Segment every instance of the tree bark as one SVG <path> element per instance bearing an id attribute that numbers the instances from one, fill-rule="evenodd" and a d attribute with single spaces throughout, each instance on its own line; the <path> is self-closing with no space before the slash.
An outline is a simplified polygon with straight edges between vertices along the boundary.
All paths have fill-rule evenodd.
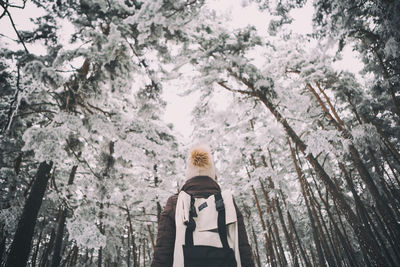
<path id="1" fill-rule="evenodd" d="M 26 266 L 29 255 L 37 217 L 41 206 L 43 197 L 50 177 L 50 173 L 52 166 L 52 161 L 48 164 L 45 162 L 41 162 L 39 166 L 35 179 L 28 197 L 25 203 L 21 217 L 18 223 L 17 229 L 12 242 L 5 266 L 7 267 Z"/>
<path id="2" fill-rule="evenodd" d="M 304 199 L 311 225 L 312 233 L 315 245 L 317 252 L 319 266 L 326 266 L 324 254 L 322 250 L 322 247 L 320 238 L 316 224 L 315 225 L 316 214 L 313 214 L 312 210 L 311 209 L 312 204 L 310 203 L 309 194 L 308 190 L 307 190 L 304 177 L 302 172 L 298 164 L 297 165 L 297 160 L 293 149 L 290 144 L 290 141 L 288 140 L 290 148 L 292 158 L 297 174 L 299 181 L 301 185 L 302 193 Z"/>
<path id="3" fill-rule="evenodd" d="M 53 247 L 54 242 L 55 238 L 55 230 L 53 227 L 50 234 L 50 239 L 48 243 L 46 244 L 45 249 L 44 248 L 41 256 L 39 265 L 44 267 L 48 266 L 49 262 L 49 255 Z"/>
<path id="4" fill-rule="evenodd" d="M 0 233 L 0 263 L 3 262 L 3 256 L 5 252 L 6 248 L 6 235 L 4 229 L 2 229 L 2 231 Z"/>
<path id="5" fill-rule="evenodd" d="M 36 266 L 36 262 L 39 250 L 40 244 L 42 239 L 43 229 L 41 229 L 39 236 L 36 243 L 35 249 L 33 253 L 31 263 L 32 261 L 31 265 L 33 266 Z M 0 261 L 1 263 L 1 259 Z"/>
<path id="6" fill-rule="evenodd" d="M 303 248 L 300 238 L 298 234 L 293 220 L 289 211 L 287 211 L 287 215 L 289 223 L 289 225 L 294 233 L 299 247 L 300 253 L 306 266 L 306 267 L 310 267 L 311 265 L 310 260 L 309 262 L 308 256 Z"/>
<path id="7" fill-rule="evenodd" d="M 287 229 L 286 224 L 283 217 L 282 211 L 279 203 L 277 198 L 276 201 L 276 206 L 278 213 L 282 229 L 284 233 L 286 240 L 287 243 L 289 247 L 291 255 L 292 255 L 293 265 L 294 267 L 298 267 L 299 265 L 299 264 L 296 251 L 293 243 L 292 242 Z"/>
<path id="8" fill-rule="evenodd" d="M 66 207 L 60 207 L 60 215 L 56 234 L 55 243 L 52 260 L 51 265 L 51 267 L 58 267 L 61 261 L 61 252 L 63 236 L 64 236 L 65 223 L 67 215 L 68 212 Z M 74 165 L 71 170 L 68 182 L 68 185 L 72 185 L 75 177 L 78 166 L 79 165 Z"/>
<path id="9" fill-rule="evenodd" d="M 63 236 L 65 226 L 66 214 L 67 212 L 65 208 L 61 207 L 60 208 L 59 218 L 58 222 L 55 240 L 53 255 L 50 267 L 58 267 L 61 261 L 61 252 Z"/>

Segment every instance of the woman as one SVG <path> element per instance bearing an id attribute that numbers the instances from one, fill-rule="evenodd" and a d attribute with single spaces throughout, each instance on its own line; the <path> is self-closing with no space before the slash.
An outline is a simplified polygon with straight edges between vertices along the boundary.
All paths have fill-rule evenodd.
<path id="1" fill-rule="evenodd" d="M 206 198 L 221 191 L 219 186 L 216 181 L 215 169 L 211 153 L 211 149 L 208 145 L 200 144 L 192 147 L 189 151 L 187 162 L 186 177 L 186 181 L 181 190 L 197 198 Z M 151 267 L 166 267 L 179 266 L 183 259 L 179 260 L 175 259 L 174 265 L 174 252 L 176 232 L 175 218 L 175 214 L 178 197 L 178 193 L 170 197 L 160 217 L 156 244 L 154 252 L 154 257 Z M 240 260 L 238 266 L 247 267 L 254 267 L 251 249 L 249 245 L 245 227 L 243 220 L 243 216 L 235 204 L 237 217 L 238 241 L 238 247 L 240 256 Z"/>

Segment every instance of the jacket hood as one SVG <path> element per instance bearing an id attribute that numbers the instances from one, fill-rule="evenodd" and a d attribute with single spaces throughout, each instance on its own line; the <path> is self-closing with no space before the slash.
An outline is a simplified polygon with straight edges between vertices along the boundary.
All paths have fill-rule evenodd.
<path id="1" fill-rule="evenodd" d="M 182 190 L 197 197 L 207 197 L 212 194 L 214 194 L 221 190 L 219 185 L 218 184 L 215 180 L 208 176 L 196 176 L 187 180 L 185 184 L 182 186 Z"/>

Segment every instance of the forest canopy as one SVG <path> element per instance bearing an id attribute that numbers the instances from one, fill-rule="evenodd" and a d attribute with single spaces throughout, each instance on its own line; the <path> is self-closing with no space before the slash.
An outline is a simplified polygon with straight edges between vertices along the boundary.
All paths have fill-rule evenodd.
<path id="1" fill-rule="evenodd" d="M 148 266 L 152 260 L 159 217 L 168 197 L 178 192 L 185 181 L 184 172 L 187 143 L 173 126 L 163 119 L 167 103 L 164 96 L 172 94 L 171 86 L 182 96 L 197 96 L 191 111 L 192 140 L 206 140 L 213 149 L 219 185 L 234 192 L 236 202 L 244 217 L 256 266 L 400 266 L 400 14 L 400 1 L 388 0 L 246 0 L 235 3 L 235 8 L 255 7 L 265 20 L 266 27 L 261 29 L 256 25 L 240 25 L 240 18 L 226 16 L 212 7 L 217 1 L 205 0 L 14 0 L 0 0 L 0 22 L 10 35 L 0 33 L 0 266 Z M 41 12 L 31 17 L 32 29 L 20 29 L 14 14 L 22 11 L 29 15 L 29 7 Z M 301 33 L 292 29 L 303 19 L 312 21 L 311 33 Z M 294 17 L 295 12 L 307 8 L 313 12 L 310 18 Z M 347 57 L 346 49 L 361 62 L 361 72 Z M 346 70 L 337 66 L 337 62 L 349 62 Z"/>

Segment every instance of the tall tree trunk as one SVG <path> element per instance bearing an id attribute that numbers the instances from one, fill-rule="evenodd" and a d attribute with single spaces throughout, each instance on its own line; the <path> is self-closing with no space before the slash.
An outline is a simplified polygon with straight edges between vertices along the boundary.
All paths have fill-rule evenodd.
<path id="1" fill-rule="evenodd" d="M 287 215 L 289 223 L 289 225 L 294 233 L 298 244 L 301 255 L 306 266 L 306 267 L 310 267 L 311 265 L 310 260 L 309 262 L 308 256 L 303 248 L 303 246 L 300 238 L 298 234 L 293 220 L 289 211 L 287 211 Z"/>
<path id="2" fill-rule="evenodd" d="M 255 252 L 253 253 L 255 257 L 256 261 L 258 267 L 261 267 L 261 263 L 259 251 L 257 238 L 253 225 L 251 225 L 252 234 L 255 246 Z"/>
<path id="3" fill-rule="evenodd" d="M 48 266 L 49 260 L 49 256 L 54 244 L 55 236 L 55 230 L 54 227 L 51 231 L 50 235 L 50 239 L 48 243 L 46 244 L 45 248 L 44 248 L 41 256 L 39 265 L 42 267 Z"/>
<path id="4" fill-rule="evenodd" d="M 305 180 L 305 179 L 301 170 L 297 162 L 297 161 L 294 150 L 291 146 L 289 140 L 288 140 L 290 148 L 292 158 L 297 174 L 301 186 L 302 194 L 304 199 L 311 225 L 312 233 L 315 245 L 317 252 L 319 266 L 326 266 L 324 254 L 322 250 L 321 242 L 317 227 L 315 223 L 315 219 L 317 219 L 310 208 L 312 205 L 310 202 L 309 196 L 309 192 L 306 187 Z"/>
<path id="5" fill-rule="evenodd" d="M 98 258 L 97 267 L 102 267 L 102 257 L 103 259 L 102 252 L 102 247 L 100 247 L 98 251 Z"/>
<path id="6" fill-rule="evenodd" d="M 276 201 L 276 205 L 275 205 L 277 209 L 281 225 L 283 231 L 286 239 L 287 244 L 288 244 L 293 261 L 293 265 L 294 267 L 298 267 L 299 265 L 298 259 L 297 256 L 294 245 L 292 242 L 287 229 L 286 224 L 284 220 L 281 208 L 277 198 L 274 200 Z"/>
<path id="7" fill-rule="evenodd" d="M 2 229 L 2 231 L 0 233 L 0 263 L 3 262 L 3 256 L 5 252 L 6 248 L 6 235 L 4 229 Z"/>
<path id="8" fill-rule="evenodd" d="M 71 251 L 73 251 L 69 265 L 70 266 L 75 266 L 77 262 L 78 258 L 79 250 L 78 246 L 74 245 L 73 250 Z"/>
<path id="9" fill-rule="evenodd" d="M 275 211 L 275 207 L 280 208 L 276 205 L 280 205 L 275 202 L 278 199 L 272 200 L 272 204 L 264 185 L 260 178 L 259 180 L 264 197 L 265 200 L 267 205 L 267 212 L 269 212 L 271 218 L 273 230 L 276 237 L 278 246 L 279 248 L 281 260 L 285 266 L 286 264 L 287 266 L 287 261 L 285 255 L 285 254 L 281 240 L 279 236 L 279 233 L 276 221 L 275 220 L 275 216 L 272 211 Z M 270 187 L 274 190 L 274 185 L 272 180 L 269 176 Z M 292 248 L 290 243 L 290 248 Z M 294 256 L 294 255 L 295 254 L 291 255 Z M 296 261 L 297 263 L 297 258 Z"/>
<path id="10" fill-rule="evenodd" d="M 263 184 L 261 180 L 259 180 L 266 203 L 268 208 L 267 207 L 267 212 L 269 212 L 271 219 L 271 225 L 276 239 L 276 243 L 278 247 L 279 251 L 278 257 L 279 256 L 282 263 L 285 267 L 288 264 L 285 256 L 285 252 L 283 248 L 282 242 L 279 235 L 279 232 L 276 221 L 275 222 L 275 217 L 273 213 L 274 209 Z"/>
<path id="11" fill-rule="evenodd" d="M 60 207 L 60 212 L 59 212 L 57 229 L 56 233 L 55 242 L 52 260 L 50 266 L 52 267 L 58 267 L 61 261 L 61 253 L 62 243 L 64 231 L 65 226 L 66 214 L 67 213 L 66 208 Z"/>
<path id="12" fill-rule="evenodd" d="M 37 241 L 34 252 L 33 253 L 31 262 L 32 262 L 31 264 L 33 267 L 36 266 L 36 262 L 39 250 L 40 244 L 42 239 L 43 229 L 41 229 L 39 236 L 37 240 Z"/>
<path id="13" fill-rule="evenodd" d="M 148 223 L 147 228 L 149 235 L 153 251 L 154 251 L 155 247 L 155 244 L 153 234 L 150 226 Z"/>
<path id="14" fill-rule="evenodd" d="M 66 207 L 61 207 L 60 205 L 60 211 L 57 229 L 53 254 L 52 261 L 50 266 L 53 267 L 58 267 L 61 261 L 61 252 L 63 236 L 64 236 L 65 223 L 67 215 L 68 212 Z M 71 170 L 68 182 L 68 185 L 72 185 L 75 177 L 78 166 L 79 165 L 74 165 Z"/>
<path id="15" fill-rule="evenodd" d="M 266 254 L 267 258 L 269 254 L 268 252 L 269 252 L 268 248 L 270 240 L 269 241 L 268 236 L 266 232 L 266 225 L 263 216 L 261 207 L 259 201 L 258 197 L 254 188 L 254 186 L 251 186 L 251 189 L 253 194 L 254 200 L 256 204 L 257 210 L 259 216 L 262 229 L 264 233 L 266 252 Z M 246 168 L 247 174 L 250 180 L 251 180 L 251 176 L 249 171 L 247 167 Z"/>
<path id="16" fill-rule="evenodd" d="M 333 241 L 333 237 L 331 236 L 326 223 L 323 216 L 322 212 L 322 208 L 320 204 L 317 200 L 312 190 L 311 189 L 311 185 L 306 181 L 307 182 L 307 186 L 309 189 L 317 209 L 320 220 L 320 224 L 322 224 L 322 227 L 320 226 L 322 232 L 324 228 L 326 235 L 325 240 L 325 244 L 328 255 L 335 261 L 337 265 L 340 265 L 340 258 L 338 254 L 337 247 L 334 243 Z M 322 193 L 317 183 L 313 174 L 311 174 L 312 180 L 313 178 L 315 188 L 317 189 L 318 195 L 321 201 L 324 202 L 324 197 L 323 199 Z M 326 198 L 328 199 L 328 190 Z"/>
<path id="17" fill-rule="evenodd" d="M 48 164 L 45 162 L 41 162 L 39 167 L 29 195 L 25 203 L 21 217 L 18 223 L 17 229 L 12 243 L 10 247 L 10 251 L 7 258 L 6 267 L 26 266 L 29 255 L 37 217 L 41 206 L 43 197 L 50 177 L 50 173 L 52 166 L 52 161 Z"/>

